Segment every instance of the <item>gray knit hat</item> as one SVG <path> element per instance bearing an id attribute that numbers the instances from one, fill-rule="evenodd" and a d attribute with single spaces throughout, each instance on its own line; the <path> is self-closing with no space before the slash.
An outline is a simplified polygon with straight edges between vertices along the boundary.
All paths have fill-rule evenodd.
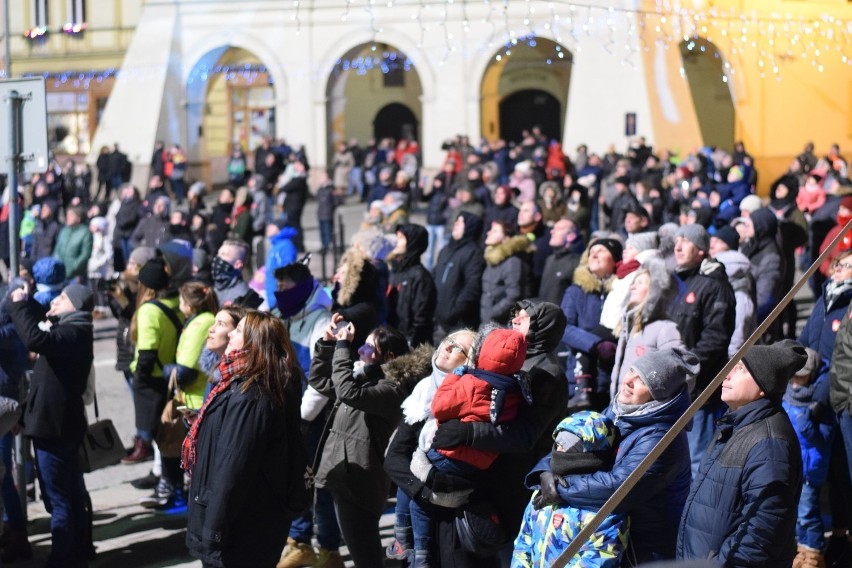
<path id="1" fill-rule="evenodd" d="M 788 381 L 807 363 L 808 355 L 804 347 L 794 340 L 786 339 L 771 345 L 754 345 L 741 360 L 757 384 L 768 398 L 779 398 L 785 393 Z"/>
<path id="2" fill-rule="evenodd" d="M 647 353 L 633 363 L 632 368 L 647 387 L 653 399 L 657 401 L 666 401 L 676 394 L 682 386 L 686 384 L 688 375 L 696 376 L 700 371 L 700 362 L 697 356 L 691 352 L 681 348 L 673 348 Z"/>
<path id="3" fill-rule="evenodd" d="M 626 242 L 626 246 L 629 246 L 633 248 L 638 252 L 642 252 L 646 250 L 657 249 L 659 241 L 657 233 L 654 231 L 650 231 L 646 232 L 636 233 L 628 236 Z"/>
<path id="4" fill-rule="evenodd" d="M 692 243 L 699 249 L 707 253 L 709 250 L 709 235 L 704 227 L 698 224 L 688 224 L 679 228 L 675 235 L 675 238 L 684 237 Z"/>
<path id="5" fill-rule="evenodd" d="M 62 292 L 66 295 L 73 306 L 79 311 L 91 312 L 94 308 L 95 300 L 94 294 L 91 288 L 78 284 L 70 284 L 64 288 Z"/>

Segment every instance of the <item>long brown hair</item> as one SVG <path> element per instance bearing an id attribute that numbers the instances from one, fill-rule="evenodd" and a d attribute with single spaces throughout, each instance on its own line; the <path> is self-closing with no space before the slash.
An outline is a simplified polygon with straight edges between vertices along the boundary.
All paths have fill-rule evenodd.
<path id="1" fill-rule="evenodd" d="M 246 313 L 243 333 L 246 367 L 242 374 L 247 378 L 242 388 L 243 393 L 254 383 L 271 396 L 275 404 L 280 406 L 284 404 L 286 390 L 290 382 L 299 379 L 301 371 L 292 346 L 287 329 L 282 320 L 264 312 L 250 311 Z"/>

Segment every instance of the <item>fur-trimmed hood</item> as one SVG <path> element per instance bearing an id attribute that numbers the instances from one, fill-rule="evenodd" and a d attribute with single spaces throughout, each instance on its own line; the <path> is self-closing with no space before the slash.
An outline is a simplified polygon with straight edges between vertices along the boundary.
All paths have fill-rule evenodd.
<path id="1" fill-rule="evenodd" d="M 340 260 L 340 264 L 348 263 L 348 269 L 344 281 L 339 283 L 339 287 L 336 300 L 341 305 L 346 306 L 351 305 L 352 301 L 355 296 L 359 286 L 365 266 L 369 261 L 364 253 L 357 248 L 352 247 L 346 251 Z"/>
<path id="2" fill-rule="evenodd" d="M 580 263 L 573 273 L 573 283 L 577 285 L 586 293 L 609 293 L 612 288 L 612 284 L 615 279 L 614 274 L 603 280 L 591 273 L 588 267 L 588 250 L 581 255 Z"/>
<path id="3" fill-rule="evenodd" d="M 405 355 L 397 357 L 381 365 L 385 379 L 396 382 L 401 385 L 406 392 L 410 394 L 414 387 L 418 382 L 432 373 L 432 357 L 435 349 L 430 345 L 422 344 L 413 351 Z"/>
<path id="4" fill-rule="evenodd" d="M 500 244 L 486 246 L 484 256 L 486 263 L 490 266 L 496 266 L 512 256 L 525 252 L 534 252 L 535 246 L 526 235 L 517 235 L 504 240 Z"/>

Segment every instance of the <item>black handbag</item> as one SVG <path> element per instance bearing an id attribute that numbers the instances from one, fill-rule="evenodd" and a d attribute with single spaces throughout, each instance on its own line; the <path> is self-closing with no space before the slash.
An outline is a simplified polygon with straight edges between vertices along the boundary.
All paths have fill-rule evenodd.
<path id="1" fill-rule="evenodd" d="M 96 393 L 94 397 L 95 423 L 88 425 L 79 453 L 80 467 L 85 474 L 109 466 L 117 464 L 121 459 L 127 455 L 127 451 L 123 445 L 112 421 L 108 419 L 100 420 Z"/>

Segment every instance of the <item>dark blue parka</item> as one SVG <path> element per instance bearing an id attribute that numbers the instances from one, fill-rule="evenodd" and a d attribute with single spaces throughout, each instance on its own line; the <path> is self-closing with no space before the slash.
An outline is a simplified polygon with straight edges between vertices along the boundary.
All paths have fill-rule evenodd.
<path id="1" fill-rule="evenodd" d="M 826 300 L 826 288 L 832 281 L 828 281 L 823 287 L 822 296 L 816 299 L 813 309 L 798 339 L 803 346 L 816 350 L 822 357 L 824 369 L 821 369 L 820 374 L 828 373 L 828 364 L 831 360 L 837 333 L 852 299 L 852 288 L 845 290 L 830 302 Z"/>
<path id="2" fill-rule="evenodd" d="M 630 514 L 630 547 L 633 551 L 626 554 L 640 563 L 649 561 L 674 558 L 676 530 L 690 486 L 691 470 L 688 444 L 686 432 L 682 431 L 654 464 L 649 469 L 614 512 Z M 557 486 L 562 501 L 572 506 L 584 509 L 598 510 L 635 469 L 689 406 L 690 398 L 685 385 L 672 399 L 654 411 L 642 416 L 624 416 L 616 418 L 610 406 L 603 412 L 615 421 L 622 437 L 612 470 L 566 477 L 567 487 Z M 549 455 L 532 470 L 529 478 L 538 480 L 541 472 L 550 470 Z"/>
<path id="3" fill-rule="evenodd" d="M 802 465 L 798 440 L 787 415 L 776 400 L 759 399 L 725 415 L 719 420 L 714 440 L 704 456 L 689 495 L 678 532 L 677 555 L 679 559 L 714 559 L 727 566 L 789 567 L 796 553 L 796 511 L 802 484 Z"/>

